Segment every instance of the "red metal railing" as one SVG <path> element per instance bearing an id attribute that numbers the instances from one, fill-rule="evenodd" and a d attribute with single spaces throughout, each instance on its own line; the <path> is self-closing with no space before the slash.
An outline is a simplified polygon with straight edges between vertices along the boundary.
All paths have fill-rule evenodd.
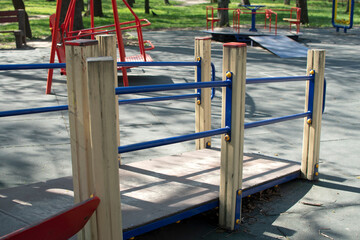
<path id="1" fill-rule="evenodd" d="M 93 0 L 90 0 L 90 16 L 91 28 L 73 31 L 73 25 L 76 0 L 71 0 L 64 20 L 59 29 L 59 19 L 62 0 L 57 0 L 57 7 L 55 16 L 50 16 L 50 25 L 53 37 L 50 58 L 50 63 L 55 63 L 55 51 L 57 55 L 60 63 L 65 62 L 65 49 L 64 45 L 65 41 L 82 38 L 91 37 L 93 40 L 95 35 L 103 34 L 116 33 L 118 45 L 120 60 L 121 62 L 125 62 L 127 58 L 126 57 L 122 35 L 122 31 L 136 28 L 140 55 L 136 58 L 142 61 L 150 61 L 152 60 L 150 56 L 145 52 L 154 49 L 154 45 L 150 41 L 146 41 L 143 39 L 142 28 L 150 25 L 151 23 L 146 19 L 139 19 L 126 0 L 123 0 L 123 2 L 133 16 L 135 20 L 124 22 L 120 22 L 118 13 L 116 0 L 112 0 L 113 15 L 114 19 L 114 24 L 110 25 L 95 27 L 94 20 L 94 13 Z M 47 83 L 46 92 L 48 95 L 51 91 L 51 87 L 53 74 L 53 69 L 49 69 Z M 123 75 L 123 82 L 124 86 L 128 86 L 128 80 L 126 68 L 122 66 L 121 70 Z M 67 72 L 63 68 L 60 73 L 64 74 Z M 146 44 L 151 46 L 146 48 Z"/>

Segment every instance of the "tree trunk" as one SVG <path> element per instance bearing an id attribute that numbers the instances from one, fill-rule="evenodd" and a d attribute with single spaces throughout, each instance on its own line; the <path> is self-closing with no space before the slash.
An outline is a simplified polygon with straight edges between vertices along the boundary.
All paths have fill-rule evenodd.
<path id="1" fill-rule="evenodd" d="M 102 9 L 102 0 L 94 0 L 94 16 L 99 17 L 103 17 L 104 15 Z"/>
<path id="2" fill-rule="evenodd" d="M 210 3 L 217 3 L 217 0 L 211 0 Z"/>
<path id="3" fill-rule="evenodd" d="M 349 10 L 350 1 L 352 0 L 348 0 L 347 3 L 345 13 L 349 13 L 350 9 Z"/>
<path id="4" fill-rule="evenodd" d="M 73 25 L 73 30 L 77 30 L 84 29 L 81 12 L 84 5 L 83 2 L 83 0 L 77 0 L 75 5 L 75 9 Z M 70 1 L 71 0 L 62 0 L 62 3 L 60 17 L 60 25 L 63 23 L 67 12 Z"/>
<path id="5" fill-rule="evenodd" d="M 13 5 L 15 9 L 15 10 L 20 9 L 24 9 L 25 13 L 25 23 L 26 37 L 31 38 L 32 38 L 32 33 L 29 21 L 28 15 L 25 10 L 25 5 L 23 1 L 24 0 L 12 0 Z"/>
<path id="6" fill-rule="evenodd" d="M 301 9 L 301 13 L 300 22 L 303 24 L 308 24 L 309 22 L 307 6 L 307 0 L 296 0 L 296 7 L 302 8 Z"/>
<path id="7" fill-rule="evenodd" d="M 150 13 L 150 9 L 149 0 L 145 0 L 145 13 L 148 14 Z"/>
<path id="8" fill-rule="evenodd" d="M 290 0 L 284 0 L 284 5 L 290 5 Z"/>
<path id="9" fill-rule="evenodd" d="M 164 2 L 166 5 L 170 5 L 170 4 L 169 0 L 164 0 Z"/>
<path id="10" fill-rule="evenodd" d="M 220 19 L 219 24 L 220 27 L 227 26 L 229 26 L 229 19 L 228 10 L 219 10 L 218 13 Z M 230 0 L 218 0 L 218 8 L 228 8 L 228 7 Z"/>
<path id="11" fill-rule="evenodd" d="M 128 3 L 130 7 L 133 7 L 133 5 L 135 2 L 135 0 L 127 0 Z"/>
<path id="12" fill-rule="evenodd" d="M 241 5 L 251 5 L 250 0 L 241 0 Z"/>

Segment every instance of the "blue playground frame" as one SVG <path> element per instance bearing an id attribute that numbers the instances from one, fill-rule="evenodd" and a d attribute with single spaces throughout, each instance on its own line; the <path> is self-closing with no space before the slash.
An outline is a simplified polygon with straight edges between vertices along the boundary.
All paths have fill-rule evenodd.
<path id="1" fill-rule="evenodd" d="M 201 78 L 201 60 L 199 57 L 197 62 L 126 62 L 128 63 L 119 62 L 117 66 L 194 66 L 198 68 L 197 82 L 189 83 L 172 84 L 141 86 L 115 88 L 115 94 L 119 95 L 160 91 L 167 91 L 189 89 L 198 89 L 196 94 L 188 94 L 147 98 L 119 100 L 119 104 L 126 104 L 139 103 L 190 98 L 200 98 L 202 88 L 210 88 L 221 87 L 226 88 L 225 127 L 197 133 L 156 140 L 121 146 L 118 147 L 118 153 L 122 153 L 177 143 L 215 135 L 226 134 L 231 135 L 231 110 L 232 88 L 232 74 L 226 74 L 226 80 L 220 81 L 200 82 Z M 306 117 L 311 120 L 313 109 L 313 104 L 315 72 L 311 71 L 311 75 L 305 76 L 277 77 L 269 78 L 252 78 L 246 79 L 246 84 L 272 83 L 277 82 L 300 81 L 310 81 L 309 94 L 308 111 L 306 112 L 255 122 L 245 123 L 245 129 Z M 219 201 L 212 201 L 193 208 L 187 211 L 179 213 L 151 223 L 123 232 L 124 239 L 128 239 L 178 221 L 212 209 L 219 206 Z M 241 198 L 300 177 L 300 172 L 295 173 L 244 191 L 239 190 L 236 201 L 237 210 L 235 214 L 240 215 Z M 5 111 L 0 112 L 0 117 L 39 113 L 68 110 L 68 105 L 55 106 L 36 108 Z M 0 65 L 0 70 L 42 69 L 53 68 L 64 68 L 66 64 L 23 64 L 21 65 Z M 213 80 L 215 79 L 214 68 L 213 69 Z M 325 98 L 325 86 L 324 88 L 324 100 Z"/>
<path id="2" fill-rule="evenodd" d="M 353 24 L 354 7 L 355 3 L 354 0 L 348 0 L 349 4 L 350 4 L 349 9 L 349 20 L 339 19 L 337 19 L 337 10 L 338 0 L 333 0 L 332 17 L 332 26 L 336 28 L 336 32 L 339 32 L 339 29 L 342 28 L 344 29 L 344 33 L 347 33 L 347 30 L 352 28 Z"/>

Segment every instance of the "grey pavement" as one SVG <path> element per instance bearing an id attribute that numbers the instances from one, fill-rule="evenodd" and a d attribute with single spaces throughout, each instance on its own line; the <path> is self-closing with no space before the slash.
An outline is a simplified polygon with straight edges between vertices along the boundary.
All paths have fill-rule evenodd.
<path id="1" fill-rule="evenodd" d="M 360 122 L 360 76 L 360 28 L 351 29 L 347 34 L 335 32 L 333 28 L 328 29 L 304 29 L 300 41 L 308 47 L 326 49 L 326 71 L 327 87 L 326 110 L 323 116 L 320 158 L 320 180 L 315 182 L 297 180 L 280 186 L 280 196 L 274 196 L 268 201 L 257 201 L 254 210 L 246 216 L 240 230 L 234 233 L 224 232 L 217 228 L 214 215 L 208 214 L 198 216 L 144 235 L 138 239 L 354 239 L 360 239 Z M 4 193 L 6 189 L 72 175 L 67 111 L 5 118 L 0 119 L 0 191 Z M 192 99 L 180 101 L 120 106 L 120 127 L 121 145 L 194 132 L 194 104 Z M 66 77 L 55 71 L 52 95 L 45 95 L 47 70 L 0 71 L 0 111 L 26 108 L 67 104 Z M 246 106 L 246 122 L 302 112 L 304 107 L 304 83 L 284 83 L 280 84 L 247 85 Z M 302 120 L 294 121 L 245 130 L 245 152 L 263 154 L 301 162 Z M 155 61 L 194 61 L 194 37 L 207 35 L 199 31 L 179 31 L 149 31 L 144 33 L 145 37 L 153 42 L 156 48 L 149 53 Z M 282 59 L 259 47 L 248 47 L 247 77 L 265 77 L 305 75 L 306 58 Z M 144 68 L 131 69 L 129 81 L 131 85 L 190 82 L 194 80 L 194 69 L 187 67 Z M 0 64 L 31 63 L 47 63 L 50 54 L 49 43 L 45 42 L 29 44 L 34 47 L 23 50 L 0 50 Z M 122 155 L 123 163 L 130 162 L 194 150 L 194 142 L 184 143 L 126 154 Z M 222 61 L 222 43 L 212 42 L 212 58 L 217 70 L 216 76 L 220 80 Z M 212 106 L 212 124 L 214 128 L 219 127 L 220 121 L 221 93 L 218 88 Z M 8 228 L 0 227 L 0 235 L 23 226 L 26 222 L 13 221 L 0 212 L 0 226 L 11 226 Z M 220 139 L 215 137 L 211 146 L 220 147 Z M 126 50 L 129 55 L 135 52 L 135 47 Z M 7 197 L 0 194 L 0 198 Z"/>

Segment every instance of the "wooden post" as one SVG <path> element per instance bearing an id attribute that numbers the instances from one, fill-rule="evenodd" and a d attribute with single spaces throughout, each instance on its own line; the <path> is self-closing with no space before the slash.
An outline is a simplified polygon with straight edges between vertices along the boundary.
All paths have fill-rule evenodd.
<path id="1" fill-rule="evenodd" d="M 313 180 L 318 178 L 319 157 L 320 151 L 320 142 L 321 126 L 322 114 L 323 100 L 324 82 L 325 60 L 325 50 L 309 50 L 307 60 L 307 74 L 309 75 L 311 70 L 315 70 L 314 92 L 313 103 L 313 112 L 311 120 L 305 118 L 304 125 L 303 141 L 302 162 L 301 167 L 302 177 L 309 180 Z M 306 92 L 305 111 L 308 111 L 309 95 L 310 81 L 307 82 Z"/>
<path id="2" fill-rule="evenodd" d="M 211 88 L 202 88 L 201 91 L 201 98 L 195 100 L 195 132 L 201 132 L 211 130 Z M 204 38 L 195 38 L 195 55 L 196 61 L 199 56 L 201 59 L 201 81 L 211 81 L 211 37 L 206 37 Z M 196 150 L 203 149 L 207 147 L 211 147 L 211 137 L 207 137 L 205 138 L 198 139 L 195 141 L 196 145 Z M 197 81 L 198 69 L 196 67 L 195 74 L 195 81 Z"/>
<path id="3" fill-rule="evenodd" d="M 73 177 L 74 199 L 76 204 L 89 198 L 94 192 L 92 174 L 92 159 L 89 126 L 89 111 L 88 104 L 87 81 L 87 72 L 86 57 L 97 56 L 97 40 L 76 40 L 66 43 L 67 81 L 69 113 L 70 137 L 71 146 L 72 164 Z M 93 216 L 86 225 L 83 230 L 79 232 L 78 239 L 97 239 L 92 237 L 97 236 L 95 225 L 96 227 L 96 220 Z"/>
<path id="4" fill-rule="evenodd" d="M 118 87 L 117 68 L 117 60 L 116 39 L 116 35 L 110 34 L 106 34 L 108 35 L 97 35 L 96 38 L 99 42 L 99 56 L 111 56 L 114 60 L 114 88 Z M 117 143 L 119 147 L 120 145 L 120 139 L 119 118 L 119 107 L 117 107 L 116 110 L 117 122 L 115 130 L 118 134 L 117 139 Z M 115 97 L 116 106 L 118 106 L 118 97 L 116 94 Z M 121 164 L 121 157 L 119 153 L 118 157 L 119 165 Z"/>
<path id="5" fill-rule="evenodd" d="M 227 71 L 232 72 L 232 96 L 231 119 L 231 135 L 229 140 L 222 138 L 221 145 L 221 159 L 220 182 L 220 197 L 219 220 L 220 226 L 230 230 L 235 229 L 235 223 L 240 223 L 240 213 L 241 205 L 237 208 L 239 212 L 235 212 L 236 206 L 236 197 L 239 191 L 242 187 L 243 151 L 244 133 L 245 98 L 246 68 L 246 61 L 247 49 L 245 43 L 225 43 L 223 46 L 223 80 Z M 226 92 L 224 88 L 222 91 L 222 127 L 225 127 L 225 108 Z"/>
<path id="6" fill-rule="evenodd" d="M 90 58 L 87 60 L 88 78 L 88 94 L 90 118 L 90 124 L 93 170 L 93 176 L 95 188 L 94 193 L 99 197 L 101 201 L 96 213 L 98 239 L 122 239 L 122 227 L 118 164 L 117 159 L 118 154 L 117 149 L 117 139 L 118 133 L 116 132 L 117 118 L 117 111 L 118 105 L 115 101 L 114 78 L 114 61 L 112 57 L 99 57 L 97 58 Z"/>

